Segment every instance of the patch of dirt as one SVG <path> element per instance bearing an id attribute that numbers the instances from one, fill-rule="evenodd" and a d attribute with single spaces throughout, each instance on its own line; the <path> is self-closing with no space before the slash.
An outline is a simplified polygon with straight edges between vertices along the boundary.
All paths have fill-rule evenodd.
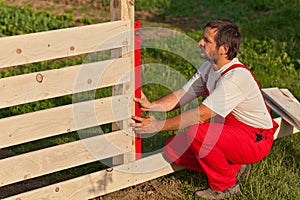
<path id="1" fill-rule="evenodd" d="M 180 199 L 183 195 L 180 189 L 181 185 L 180 181 L 176 179 L 167 178 L 163 179 L 155 179 L 136 186 L 134 186 L 121 190 L 99 197 L 92 199 L 93 200 L 174 200 Z M 31 190 L 46 186 L 53 183 L 50 182 L 45 179 L 41 179 L 35 178 L 37 179 L 30 179 L 26 181 L 17 183 L 0 188 L 0 199 L 4 198 Z"/>
<path id="2" fill-rule="evenodd" d="M 74 22 L 82 18 L 89 18 L 93 20 L 93 23 L 105 22 L 110 20 L 109 7 L 102 2 L 104 1 L 88 0 L 1 0 L 6 4 L 14 6 L 26 6 L 31 7 L 35 10 L 40 11 L 49 11 L 54 14 L 59 15 L 66 14 L 70 14 L 75 17 Z M 183 196 L 181 189 L 180 190 L 181 184 L 180 180 L 168 178 L 164 179 L 157 179 L 143 183 L 143 184 L 112 193 L 95 199 L 93 200 L 147 200 L 168 199 L 166 200 L 179 199 Z M 167 17 L 163 19 L 160 17 L 150 12 L 135 12 L 136 18 L 142 20 L 146 20 L 145 26 L 154 26 L 167 27 L 166 23 L 168 23 L 172 26 L 178 27 L 182 26 L 182 30 L 194 28 L 193 25 L 198 24 L 196 21 L 192 22 L 186 18 L 179 18 Z M 2 157 L 8 157 L 7 152 L 0 152 Z M 34 188 L 38 182 L 30 183 Z M 185 26 L 181 25 L 185 24 Z"/>
<path id="3" fill-rule="evenodd" d="M 104 4 L 103 1 L 87 0 L 31 0 L 1 0 L 8 5 L 15 6 L 27 6 L 32 8 L 37 11 L 49 11 L 54 14 L 57 15 L 70 14 L 74 16 L 74 20 L 75 22 L 82 18 L 89 18 L 93 20 L 93 23 L 105 22 L 110 20 L 109 7 Z"/>
<path id="4" fill-rule="evenodd" d="M 181 184 L 179 180 L 167 179 L 164 180 L 156 179 L 155 180 L 149 181 L 140 185 L 129 188 L 116 192 L 94 199 L 95 200 L 160 200 L 158 199 L 163 200 L 163 199 L 170 200 L 175 200 L 180 199 L 181 196 L 182 198 L 182 191 L 180 190 L 180 186 Z"/>
<path id="5" fill-rule="evenodd" d="M 74 16 L 74 22 L 76 22 L 80 19 L 85 18 L 93 19 L 93 23 L 98 23 L 110 21 L 110 10 L 109 6 L 105 4 L 103 0 L 38 0 L 2 0 L 5 4 L 16 6 L 26 6 L 31 7 L 38 11 L 49 11 L 52 13 L 57 15 L 70 14 Z M 198 27 L 204 22 L 199 19 L 194 18 L 192 19 L 185 17 L 174 17 L 170 16 L 162 17 L 158 15 L 155 11 L 151 12 L 147 11 L 135 11 L 135 18 L 141 20 L 143 26 L 152 27 L 160 27 L 178 29 L 182 31 L 195 30 L 203 27 Z"/>

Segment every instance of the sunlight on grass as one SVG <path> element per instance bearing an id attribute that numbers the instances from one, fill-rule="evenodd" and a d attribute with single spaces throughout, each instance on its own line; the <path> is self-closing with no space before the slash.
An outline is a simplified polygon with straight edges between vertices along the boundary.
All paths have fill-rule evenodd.
<path id="1" fill-rule="evenodd" d="M 199 24 L 193 24 L 193 28 L 187 31 L 187 35 L 197 41 L 201 38 L 203 25 L 209 20 L 217 18 L 230 18 L 241 27 L 244 37 L 239 56 L 241 61 L 252 69 L 263 87 L 282 87 L 287 88 L 294 94 L 296 98 L 300 99 L 300 65 L 297 61 L 300 57 L 300 1 L 251 0 L 247 1 L 235 0 L 216 0 L 206 1 L 184 0 L 156 0 L 150 1 L 136 0 L 136 10 L 152 12 L 160 17 L 156 25 L 182 30 L 181 27 L 175 27 L 171 20 L 164 24 L 164 20 L 168 17 L 175 19 L 187 18 L 194 23 L 191 19 L 195 19 Z M 295 200 L 300 197 L 300 133 L 276 140 L 269 156 L 260 162 L 253 164 L 250 175 L 240 183 L 244 195 L 236 199 L 246 200 L 285 199 Z M 24 8 L 9 7 L 0 2 L 0 11 L 3 16 L 0 21 L 0 35 L 13 35 L 64 28 L 75 25 L 70 22 L 72 18 L 70 9 L 65 12 L 69 15 L 56 16 L 47 11 L 38 13 L 29 8 Z M 145 68 L 143 75 L 143 81 L 150 77 L 154 80 L 164 80 L 172 89 L 180 87 L 183 83 L 176 80 L 180 78 L 168 80 L 173 70 L 186 79 L 190 78 L 195 72 L 196 62 L 191 62 L 177 54 L 159 49 L 142 49 L 143 64 L 158 63 L 169 67 L 169 71 L 162 68 Z M 208 188 L 205 175 L 187 169 L 171 174 L 160 179 L 179 179 L 182 183 L 181 189 L 184 195 L 179 199 L 194 199 L 193 194 L 196 190 Z M 16 154 L 77 140 L 77 136 L 72 133 L 60 137 L 56 137 L 21 146 L 14 147 L 10 150 Z M 160 133 L 143 141 L 145 153 L 151 152 L 162 149 L 166 140 L 177 132 L 169 131 Z M 54 182 L 70 176 L 77 176 L 82 171 L 95 171 L 100 169 L 99 163 L 91 163 L 93 164 L 51 175 L 48 179 Z M 171 91 L 171 89 L 158 84 L 143 84 L 143 90 L 150 100 L 156 99 Z M 68 98 L 56 99 L 57 101 L 38 102 L 35 106 L 37 110 L 64 104 L 72 99 Z M 1 110 L 0 116 L 11 116 L 21 112 L 26 112 L 29 106 L 33 109 L 35 103 L 25 106 Z M 55 64 L 42 63 L 27 69 L 26 74 L 42 68 L 53 68 L 60 63 Z M 182 41 L 173 46 L 179 51 L 185 51 L 188 47 Z M 96 91 L 97 98 L 111 92 L 111 87 L 104 91 Z M 5 70 L 0 74 L 3 78 L 19 71 L 12 72 Z M 177 114 L 181 111 L 177 110 L 167 114 L 168 118 Z M 84 24 L 92 24 L 92 19 L 81 19 Z M 79 12 L 90 12 L 90 7 L 83 7 Z M 163 44 L 169 38 L 163 38 L 157 45 Z M 91 129 L 86 136 L 97 135 Z M 110 126 L 104 126 L 104 130 L 109 132 Z M 103 4 L 107 7 L 109 0 L 104 0 Z M 196 61 L 198 55 L 190 53 Z M 101 15 L 108 15 L 104 11 Z M 153 23 L 148 21 L 143 23 Z"/>

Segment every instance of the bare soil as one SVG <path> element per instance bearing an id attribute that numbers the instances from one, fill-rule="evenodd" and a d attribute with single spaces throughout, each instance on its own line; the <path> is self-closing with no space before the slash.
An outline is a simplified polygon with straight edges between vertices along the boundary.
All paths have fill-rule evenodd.
<path id="1" fill-rule="evenodd" d="M 72 14 L 74 17 L 74 21 L 83 18 L 88 18 L 92 19 L 94 23 L 109 21 L 110 20 L 109 11 L 109 6 L 104 5 L 103 1 L 99 0 L 98 1 L 92 0 L 35 0 L 3 0 L 3 2 L 9 5 L 16 6 L 27 6 L 32 8 L 37 11 L 49 11 L 55 15 Z"/>
<path id="2" fill-rule="evenodd" d="M 49 11 L 54 14 L 58 15 L 67 14 L 73 14 L 75 23 L 82 18 L 88 18 L 93 20 L 93 23 L 98 23 L 110 21 L 110 10 L 109 6 L 105 5 L 102 0 L 37 0 L 2 0 L 5 4 L 16 6 L 27 6 L 32 8 L 38 11 Z M 172 27 L 174 29 L 178 29 L 182 31 L 187 31 L 193 29 L 199 29 L 199 24 L 204 24 L 201 20 L 195 18 L 191 19 L 187 17 L 176 17 L 168 16 L 162 17 L 157 14 L 155 10 L 150 12 L 148 11 L 135 11 L 135 18 L 141 20 L 143 25 L 146 26 Z"/>
<path id="3" fill-rule="evenodd" d="M 74 15 L 74 22 L 81 18 L 88 18 L 92 19 L 94 23 L 104 22 L 110 20 L 109 11 L 109 7 L 103 4 L 101 0 L 97 1 L 93 0 L 2 0 L 5 4 L 16 6 L 26 6 L 31 7 L 35 10 L 40 11 L 49 11 L 54 14 L 59 15 L 67 13 Z M 168 178 L 163 179 L 159 178 L 145 183 L 106 195 L 95 199 L 96 200 L 149 200 L 168 199 L 166 200 L 179 199 L 183 196 L 181 189 L 181 184 L 180 180 Z M 163 19 L 153 13 L 147 12 L 136 12 L 136 17 L 142 20 L 147 20 L 148 24 L 154 23 L 155 24 L 159 23 L 161 27 L 163 23 L 169 23 L 173 25 L 183 24 L 187 25 L 197 23 L 187 23 L 188 19 L 167 17 Z M 28 182 L 34 185 L 39 184 L 37 183 Z M 6 152 L 1 152 L 1 154 L 6 154 Z M 194 27 L 187 27 L 188 29 Z"/>

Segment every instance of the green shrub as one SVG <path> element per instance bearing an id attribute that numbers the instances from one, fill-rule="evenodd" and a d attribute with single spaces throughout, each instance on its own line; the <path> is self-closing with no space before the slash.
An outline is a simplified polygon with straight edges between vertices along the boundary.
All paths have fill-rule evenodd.
<path id="1" fill-rule="evenodd" d="M 246 40 L 244 41 L 240 51 L 240 60 L 246 65 L 252 69 L 258 80 L 263 88 L 270 87 L 288 88 L 299 100 L 300 96 L 300 90 L 299 92 L 300 84 L 299 79 L 300 75 L 300 71 L 296 69 L 292 59 L 287 52 L 288 46 L 287 42 L 277 42 L 274 40 L 260 40 L 254 39 L 252 40 Z"/>
<path id="2" fill-rule="evenodd" d="M 140 10 L 145 10 L 150 11 L 154 9 L 162 10 L 170 7 L 171 1 L 172 0 L 153 0 L 149 1 L 141 0 L 136 0 L 135 3 L 135 9 L 139 11 Z"/>
<path id="3" fill-rule="evenodd" d="M 73 18 L 68 15 L 56 16 L 47 11 L 43 12 L 36 12 L 32 9 L 28 7 L 18 7 L 20 8 L 8 6 L 0 2 L 0 15 L 2 16 L 0 19 L 0 33 L 3 35 L 17 35 L 21 34 L 38 32 L 64 28 L 71 26 L 70 20 Z"/>

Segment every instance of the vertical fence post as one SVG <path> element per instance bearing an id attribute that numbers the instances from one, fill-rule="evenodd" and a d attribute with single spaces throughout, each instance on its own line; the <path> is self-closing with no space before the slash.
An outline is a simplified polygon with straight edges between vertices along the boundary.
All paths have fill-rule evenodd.
<path id="1" fill-rule="evenodd" d="M 140 20 L 136 20 L 135 23 L 135 32 L 134 36 L 135 56 L 135 95 L 136 98 L 141 98 L 141 38 L 140 31 L 141 25 Z M 142 158 L 142 136 L 140 135 L 136 135 L 135 145 L 136 151 L 136 159 L 138 159 Z M 135 115 L 137 116 L 141 116 L 141 110 L 139 107 L 138 103 L 136 103 L 135 106 Z"/>
<path id="2" fill-rule="evenodd" d="M 133 46 L 134 40 L 134 0 L 110 0 L 110 7 L 111 21 L 124 20 L 131 20 L 130 26 L 131 34 L 130 32 L 131 37 L 127 41 L 123 41 L 126 43 L 128 42 L 130 43 L 129 47 L 122 48 L 111 51 L 111 58 L 130 57 L 131 59 L 132 66 L 131 75 L 131 79 L 130 83 L 127 83 L 123 85 L 113 86 L 113 95 L 128 94 L 132 94 L 134 90 L 134 44 Z M 129 162 L 135 160 L 135 138 L 129 138 L 132 139 L 132 144 L 130 153 L 124 155 L 118 156 L 113 158 L 112 163 L 113 165 L 117 165 Z M 112 124 L 112 129 L 115 130 L 125 129 L 128 128 L 129 121 L 125 120 Z M 132 104 L 129 109 L 132 115 L 134 112 L 134 103 L 132 100 Z"/>

